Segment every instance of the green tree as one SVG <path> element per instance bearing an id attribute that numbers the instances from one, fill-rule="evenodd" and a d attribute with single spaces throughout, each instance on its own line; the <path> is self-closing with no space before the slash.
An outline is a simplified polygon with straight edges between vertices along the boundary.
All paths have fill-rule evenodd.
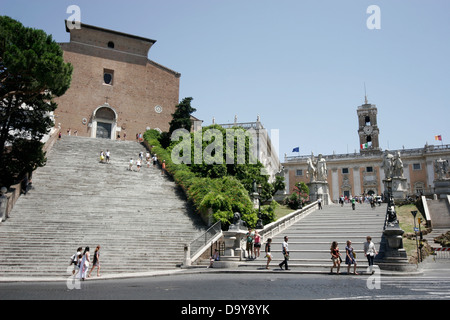
<path id="1" fill-rule="evenodd" d="M 255 160 L 250 162 L 251 152 L 251 138 L 246 136 L 244 129 L 237 127 L 226 129 L 218 125 L 212 125 L 207 127 L 202 127 L 202 140 L 201 153 L 202 158 L 199 164 L 199 159 L 195 159 L 195 136 L 193 132 L 191 135 L 191 163 L 190 167 L 191 171 L 202 177 L 219 178 L 226 176 L 233 176 L 239 180 L 248 192 L 249 194 L 253 193 L 253 181 L 256 180 L 257 185 L 261 185 L 262 189 L 261 194 L 261 198 L 263 202 L 272 198 L 274 191 L 272 184 L 268 183 L 268 175 L 261 175 L 261 172 L 264 167 L 262 163 Z M 232 141 L 233 147 L 227 144 L 227 133 L 234 138 Z M 218 148 L 214 150 L 210 150 L 212 155 L 204 151 L 212 145 Z M 213 158 L 220 152 L 222 152 L 222 157 L 218 157 L 216 162 L 213 163 Z M 234 161 L 227 163 L 227 156 L 233 156 Z M 213 130 L 218 136 L 210 134 Z M 242 152 L 238 152 L 243 145 Z M 220 138 L 223 143 L 220 144 Z"/>
<path id="2" fill-rule="evenodd" d="M 190 131 L 191 127 L 191 115 L 197 110 L 190 105 L 193 99 L 192 97 L 187 97 L 182 100 L 176 107 L 175 111 L 172 115 L 173 118 L 169 124 L 170 125 L 169 130 L 169 134 L 171 134 L 177 129 L 183 128 Z"/>
<path id="3" fill-rule="evenodd" d="M 177 105 L 175 111 L 172 115 L 172 119 L 169 124 L 169 132 L 163 132 L 160 139 L 161 145 L 165 148 L 169 147 L 171 141 L 171 137 L 173 132 L 178 129 L 185 129 L 190 132 L 192 123 L 191 122 L 191 115 L 197 110 L 190 105 L 193 99 L 192 97 L 186 97 Z"/>
<path id="4" fill-rule="evenodd" d="M 309 189 L 307 185 L 303 182 L 299 182 L 295 184 L 293 189 L 293 193 L 286 197 L 284 201 L 284 203 L 290 207 L 292 209 L 298 209 L 300 205 L 302 205 L 302 207 L 305 202 L 309 201 Z"/>
<path id="5" fill-rule="evenodd" d="M 54 98 L 63 95 L 70 86 L 73 67 L 63 61 L 63 53 L 59 45 L 52 38 L 43 31 L 25 27 L 19 22 L 7 16 L 0 16 L 0 179 L 3 184 L 10 185 L 14 179 L 45 164 L 45 156 L 40 141 L 54 124 L 48 114 L 57 108 Z"/>

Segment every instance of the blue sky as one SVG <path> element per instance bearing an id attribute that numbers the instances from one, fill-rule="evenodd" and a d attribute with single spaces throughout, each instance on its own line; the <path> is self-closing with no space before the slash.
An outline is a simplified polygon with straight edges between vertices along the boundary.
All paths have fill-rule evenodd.
<path id="1" fill-rule="evenodd" d="M 214 116 L 217 123 L 232 122 L 236 114 L 239 122 L 255 121 L 259 114 L 266 129 L 279 129 L 280 157 L 294 155 L 292 148 L 299 146 L 301 154 L 327 154 L 359 151 L 358 125 L 356 110 L 364 101 L 364 82 L 366 86 L 369 103 L 377 105 L 381 149 L 417 148 L 442 142 L 433 140 L 435 135 L 442 135 L 444 144 L 450 143 L 450 60 L 450 0 L 347 0 L 343 1 L 257 0 L 164 0 L 96 1 L 56 0 L 1 0 L 0 13 L 18 20 L 26 26 L 42 29 L 53 36 L 57 42 L 69 42 L 69 35 L 65 30 L 64 21 L 71 15 L 65 12 L 69 5 L 78 5 L 81 10 L 81 22 L 157 40 L 149 54 L 150 59 L 181 73 L 180 98 L 193 97 L 193 106 L 198 110 L 194 115 L 210 125 Z M 380 7 L 381 29 L 369 30 L 365 22 L 372 16 L 365 11 L 371 4 Z"/>

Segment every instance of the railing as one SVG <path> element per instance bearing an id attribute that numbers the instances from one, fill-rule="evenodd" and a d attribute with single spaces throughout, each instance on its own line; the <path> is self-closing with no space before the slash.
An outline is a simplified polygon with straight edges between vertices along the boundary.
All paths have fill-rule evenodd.
<path id="1" fill-rule="evenodd" d="M 254 130 L 260 129 L 264 129 L 263 125 L 259 122 L 250 122 L 240 123 L 234 122 L 236 123 L 221 124 L 217 124 L 220 126 L 224 128 L 225 129 L 236 127 L 241 127 L 247 130 L 252 129 L 256 129 Z"/>
<path id="2" fill-rule="evenodd" d="M 265 226 L 262 230 L 258 230 L 258 231 L 262 238 L 262 243 L 266 242 L 268 238 L 272 238 L 276 235 L 280 233 L 307 215 L 316 210 L 317 210 L 318 206 L 317 201 L 312 203 L 281 218 L 276 221 L 269 224 Z"/>
<path id="3" fill-rule="evenodd" d="M 191 242 L 186 249 L 188 257 L 185 257 L 185 265 L 190 265 L 191 262 L 196 260 L 210 247 L 212 243 L 216 241 L 222 236 L 221 222 L 219 221 L 213 225 L 204 233 L 196 239 Z"/>
<path id="4" fill-rule="evenodd" d="M 185 247 L 185 256 L 184 265 L 189 266 L 191 262 L 195 261 L 216 241 L 222 237 L 221 223 L 219 221 L 208 229 L 205 233 L 200 236 Z M 267 239 L 273 237 L 286 229 L 318 208 L 317 201 L 312 203 L 281 218 L 265 226 L 262 230 L 258 230 L 263 242 L 267 241 Z M 245 247 L 245 236 L 241 241 L 241 247 Z"/>

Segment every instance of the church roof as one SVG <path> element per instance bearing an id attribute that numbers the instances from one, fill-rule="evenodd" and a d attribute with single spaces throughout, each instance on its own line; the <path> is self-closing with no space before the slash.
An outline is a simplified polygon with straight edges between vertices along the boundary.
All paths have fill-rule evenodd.
<path id="1" fill-rule="evenodd" d="M 80 23 L 81 28 L 86 28 L 90 29 L 104 32 L 109 33 L 134 39 L 152 43 L 152 44 L 156 43 L 156 40 L 151 39 L 138 36 L 125 33 L 113 30 L 103 28 L 86 24 L 82 23 Z M 70 32 L 70 28 L 69 30 L 67 23 L 67 20 L 65 20 L 66 30 L 68 32 Z"/>

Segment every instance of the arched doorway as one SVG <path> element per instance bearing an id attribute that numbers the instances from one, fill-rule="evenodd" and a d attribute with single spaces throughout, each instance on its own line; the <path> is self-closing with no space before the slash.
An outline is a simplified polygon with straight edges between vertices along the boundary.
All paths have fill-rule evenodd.
<path id="1" fill-rule="evenodd" d="M 116 135 L 117 121 L 117 114 L 115 110 L 107 103 L 106 103 L 94 110 L 93 115 L 92 128 L 91 137 L 97 138 L 110 139 L 114 139 Z"/>

